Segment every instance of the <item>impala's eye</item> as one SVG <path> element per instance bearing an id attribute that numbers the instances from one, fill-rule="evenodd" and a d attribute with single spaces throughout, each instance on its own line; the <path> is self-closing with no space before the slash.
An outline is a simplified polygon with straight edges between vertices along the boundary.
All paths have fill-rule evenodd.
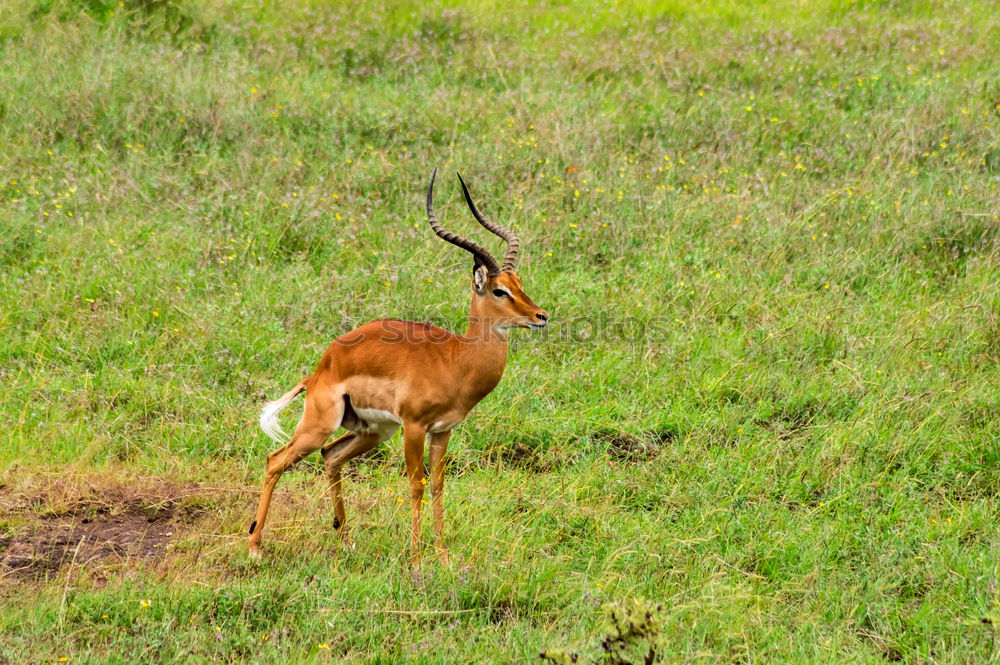
<path id="1" fill-rule="evenodd" d="M 506 291 L 499 289 L 494 289 L 493 291 L 493 295 L 499 298 L 501 298 L 505 296 L 510 296 L 510 294 Z"/>

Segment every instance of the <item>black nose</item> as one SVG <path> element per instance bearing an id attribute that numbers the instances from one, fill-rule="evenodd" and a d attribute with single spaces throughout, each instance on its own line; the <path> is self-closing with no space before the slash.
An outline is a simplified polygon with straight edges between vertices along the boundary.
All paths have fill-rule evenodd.
<path id="1" fill-rule="evenodd" d="M 541 321 L 546 321 L 548 320 L 548 316 L 546 314 L 542 313 L 536 313 L 536 318 Z"/>

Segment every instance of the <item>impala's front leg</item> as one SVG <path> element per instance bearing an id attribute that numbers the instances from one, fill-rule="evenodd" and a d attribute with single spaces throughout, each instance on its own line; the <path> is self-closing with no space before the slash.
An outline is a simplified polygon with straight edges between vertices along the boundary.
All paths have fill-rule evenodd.
<path id="1" fill-rule="evenodd" d="M 412 515 L 411 538 L 411 562 L 414 568 L 420 568 L 420 534 L 421 514 L 425 480 L 424 475 L 424 446 L 426 434 L 425 428 L 416 423 L 404 423 L 404 446 L 407 474 L 409 479 Z"/>
<path id="2" fill-rule="evenodd" d="M 451 435 L 451 431 L 430 434 L 430 466 L 435 545 L 440 559 L 446 565 L 449 561 L 449 555 L 444 543 L 443 534 L 443 501 L 445 458 L 448 443 Z"/>

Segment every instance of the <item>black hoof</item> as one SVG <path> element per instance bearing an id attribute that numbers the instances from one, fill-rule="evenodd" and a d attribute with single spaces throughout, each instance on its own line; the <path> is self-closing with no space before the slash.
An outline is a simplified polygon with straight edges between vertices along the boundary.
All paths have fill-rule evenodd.
<path id="1" fill-rule="evenodd" d="M 339 518 L 335 516 L 333 520 L 333 526 L 335 530 L 340 528 L 341 524 L 340 520 Z"/>
<path id="2" fill-rule="evenodd" d="M 257 525 L 257 521 L 253 520 L 249 528 L 249 534 L 251 535 L 253 534 L 255 530 Z"/>

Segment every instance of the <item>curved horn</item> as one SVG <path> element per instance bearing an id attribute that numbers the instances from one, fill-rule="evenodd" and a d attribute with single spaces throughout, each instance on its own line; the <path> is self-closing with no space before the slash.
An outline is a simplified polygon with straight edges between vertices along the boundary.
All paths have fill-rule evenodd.
<path id="1" fill-rule="evenodd" d="M 491 222 L 484 217 L 477 208 L 471 197 L 470 193 L 465 183 L 460 174 L 457 174 L 461 184 L 465 198 L 470 209 L 477 221 L 485 228 L 506 241 L 508 245 L 507 253 L 503 265 L 504 270 L 514 270 L 520 243 L 518 236 L 512 231 L 497 224 Z"/>
<path id="2" fill-rule="evenodd" d="M 485 265 L 490 275 L 500 274 L 500 268 L 492 255 L 485 249 L 476 243 L 444 229 L 437 220 L 434 214 L 432 206 L 433 194 L 433 188 L 437 169 L 435 168 L 431 178 L 427 192 L 426 207 L 428 219 L 431 227 L 437 236 L 448 242 L 464 249 L 474 255 L 477 263 Z"/>

